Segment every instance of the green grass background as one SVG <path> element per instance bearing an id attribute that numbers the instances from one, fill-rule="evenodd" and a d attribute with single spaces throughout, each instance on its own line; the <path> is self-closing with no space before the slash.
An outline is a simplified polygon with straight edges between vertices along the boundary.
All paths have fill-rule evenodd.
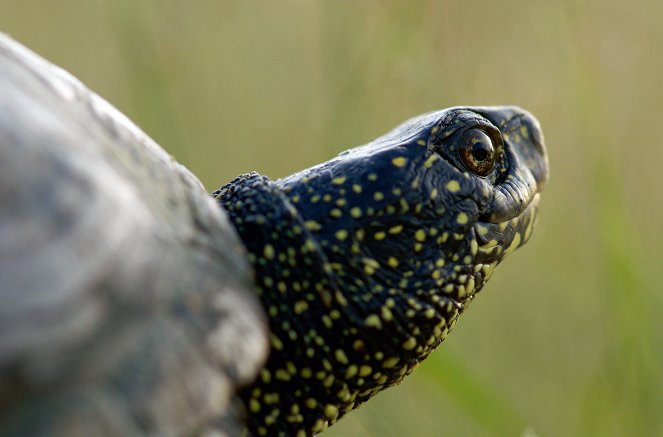
<path id="1" fill-rule="evenodd" d="M 448 339 L 402 386 L 386 391 L 332 428 L 325 436 L 645 436 L 663 435 L 663 185 L 663 3 L 658 0 L 614 1 L 589 0 L 433 1 L 284 0 L 280 1 L 0 0 L 0 28 L 82 79 L 85 83 L 118 107 L 202 179 L 210 192 L 239 173 L 254 169 L 275 179 L 326 159 L 347 148 L 370 140 L 414 114 L 454 105 L 516 104 L 531 110 L 543 123 L 553 174 L 544 196 L 539 224 L 531 242 L 504 263 Z"/>

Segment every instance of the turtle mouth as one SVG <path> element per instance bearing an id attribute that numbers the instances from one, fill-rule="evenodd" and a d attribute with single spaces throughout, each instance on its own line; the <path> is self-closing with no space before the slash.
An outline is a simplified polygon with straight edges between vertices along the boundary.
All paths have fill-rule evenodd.
<path id="1" fill-rule="evenodd" d="M 508 255 L 527 242 L 530 236 L 537 217 L 540 195 L 536 193 L 519 216 L 497 223 L 478 221 L 470 231 L 469 245 L 471 257 L 470 262 L 463 265 L 459 272 L 451 275 L 451 280 L 444 283 L 441 288 L 440 293 L 450 300 L 459 312 L 463 311 L 490 278 L 497 265 Z"/>
<path id="2" fill-rule="evenodd" d="M 525 206 L 520 214 L 512 218 L 497 223 L 493 223 L 488 221 L 478 221 L 474 226 L 474 230 L 476 234 L 477 248 L 477 253 L 475 257 L 475 261 L 480 263 L 500 261 L 509 254 L 529 240 L 538 212 L 538 208 L 540 200 L 540 194 L 536 192 Z"/>

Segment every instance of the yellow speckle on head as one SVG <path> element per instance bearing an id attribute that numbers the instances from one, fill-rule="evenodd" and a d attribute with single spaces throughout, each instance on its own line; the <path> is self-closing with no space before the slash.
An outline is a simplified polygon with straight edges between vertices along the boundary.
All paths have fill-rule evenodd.
<path id="1" fill-rule="evenodd" d="M 393 165 L 397 167 L 402 167 L 406 165 L 407 161 L 408 160 L 404 157 L 395 157 L 397 158 L 393 158 L 392 161 Z"/>
<path id="2" fill-rule="evenodd" d="M 446 185 L 447 190 L 452 193 L 458 192 L 460 190 L 460 186 L 459 182 L 455 180 L 450 180 Z"/>
<path id="3" fill-rule="evenodd" d="M 433 188 L 430 193 L 430 199 L 434 199 L 436 198 L 438 194 L 438 190 L 435 188 Z"/>
<path id="4" fill-rule="evenodd" d="M 520 130 L 520 134 L 521 134 L 523 138 L 528 139 L 529 137 L 529 131 L 527 127 L 525 126 L 521 126 Z"/>
<path id="5" fill-rule="evenodd" d="M 321 229 L 323 227 L 317 221 L 313 220 L 308 220 L 303 224 L 305 224 L 306 229 L 316 231 Z"/>
<path id="6" fill-rule="evenodd" d="M 386 238 L 386 236 L 385 232 L 381 231 L 379 231 L 374 234 L 374 239 L 380 241 L 378 240 L 382 240 Z"/>
<path id="7" fill-rule="evenodd" d="M 456 222 L 459 224 L 463 225 L 468 223 L 469 219 L 466 213 L 462 212 L 460 213 L 459 213 L 456 219 Z"/>
<path id="8" fill-rule="evenodd" d="M 476 256 L 478 251 L 478 244 L 476 239 L 472 239 L 470 243 L 470 253 L 473 255 L 471 256 Z"/>
<path id="9" fill-rule="evenodd" d="M 343 241 L 347 239 L 348 235 L 348 231 L 344 229 L 341 229 L 335 232 L 335 236 L 338 240 Z"/>
<path id="10" fill-rule="evenodd" d="M 418 229 L 415 233 L 415 239 L 420 242 L 421 242 L 425 241 L 426 237 L 426 234 L 424 230 L 422 229 Z"/>
<path id="11" fill-rule="evenodd" d="M 395 234 L 394 235 L 399 233 L 403 230 L 403 226 L 401 225 L 397 225 L 392 227 L 387 231 L 391 234 Z"/>
<path id="12" fill-rule="evenodd" d="M 341 176 L 332 179 L 332 184 L 338 185 L 342 185 L 346 180 L 346 178 L 345 176 Z"/>
<path id="13" fill-rule="evenodd" d="M 249 402 L 249 408 L 251 412 L 256 413 L 260 411 L 260 403 L 255 399 L 251 399 Z"/>
<path id="14" fill-rule="evenodd" d="M 358 367 L 355 365 L 352 365 L 348 366 L 345 373 L 345 377 L 348 379 L 352 378 L 357 375 L 358 371 Z"/>
<path id="15" fill-rule="evenodd" d="M 517 232 L 514 236 L 513 240 L 509 246 L 505 251 L 504 256 L 508 255 L 513 252 L 516 248 L 518 248 L 521 242 L 521 234 Z"/>
<path id="16" fill-rule="evenodd" d="M 392 256 L 390 256 L 387 261 L 388 265 L 393 268 L 394 268 L 398 267 L 399 263 L 398 259 Z"/>
<path id="17" fill-rule="evenodd" d="M 351 207 L 350 213 L 353 218 L 360 218 L 362 214 L 361 208 L 359 207 L 353 207 L 352 209 Z"/>
<path id="18" fill-rule="evenodd" d="M 427 142 L 425 140 L 421 139 L 417 140 L 416 144 L 422 146 L 426 146 Z"/>
<path id="19" fill-rule="evenodd" d="M 524 241 L 528 241 L 531 234 L 533 228 L 534 220 L 530 220 L 526 228 L 524 236 Z"/>
<path id="20" fill-rule="evenodd" d="M 357 184 L 353 184 L 352 188 L 354 192 L 359 193 L 363 192 L 362 191 L 362 187 L 361 186 Z"/>
<path id="21" fill-rule="evenodd" d="M 338 218 L 342 216 L 342 212 L 341 210 L 337 208 L 333 208 L 329 213 L 332 217 Z"/>
<path id="22" fill-rule="evenodd" d="M 384 199 L 384 194 L 381 192 L 378 191 L 374 193 L 373 197 L 375 201 L 380 201 Z"/>
<path id="23" fill-rule="evenodd" d="M 437 154 L 432 154 L 424 163 L 424 167 L 427 168 L 431 168 L 434 163 L 439 159 Z"/>

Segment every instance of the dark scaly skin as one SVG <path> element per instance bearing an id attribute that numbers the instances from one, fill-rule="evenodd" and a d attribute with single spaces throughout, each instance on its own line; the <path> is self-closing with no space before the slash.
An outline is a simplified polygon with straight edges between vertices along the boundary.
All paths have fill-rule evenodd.
<path id="1" fill-rule="evenodd" d="M 370 144 L 347 151 L 327 162 L 275 182 L 255 173 L 241 176 L 213 194 L 227 211 L 246 246 L 256 274 L 257 289 L 270 321 L 272 351 L 257 381 L 240 393 L 248 414 L 248 429 L 252 435 L 306 436 L 320 432 L 384 388 L 397 384 L 441 343 L 498 263 L 530 237 L 541 189 L 547 177 L 547 158 L 540 129 L 534 117 L 516 107 L 455 108 L 419 116 Z M 485 176 L 474 174 L 461 159 L 458 150 L 472 128 L 489 135 L 498 154 L 494 168 Z"/>

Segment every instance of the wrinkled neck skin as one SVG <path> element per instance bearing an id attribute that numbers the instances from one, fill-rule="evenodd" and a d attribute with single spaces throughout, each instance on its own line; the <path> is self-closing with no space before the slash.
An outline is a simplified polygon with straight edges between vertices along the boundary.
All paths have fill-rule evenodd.
<path id="1" fill-rule="evenodd" d="M 547 177 L 547 160 L 540 129 L 533 117 L 516 107 L 496 108 L 454 108 L 420 116 L 370 144 L 350 150 L 327 162 L 275 182 L 257 174 L 242 175 L 215 193 L 243 239 L 256 275 L 256 287 L 270 320 L 272 352 L 257 381 L 240 393 L 248 413 L 249 431 L 254 435 L 311 435 L 320 432 L 384 388 L 397 384 L 442 342 L 458 318 L 490 276 L 497 263 L 530 238 L 540 191 Z M 458 140 L 467 129 L 482 129 L 495 139 L 499 154 L 495 169 L 481 178 L 467 170 L 458 159 Z"/>

